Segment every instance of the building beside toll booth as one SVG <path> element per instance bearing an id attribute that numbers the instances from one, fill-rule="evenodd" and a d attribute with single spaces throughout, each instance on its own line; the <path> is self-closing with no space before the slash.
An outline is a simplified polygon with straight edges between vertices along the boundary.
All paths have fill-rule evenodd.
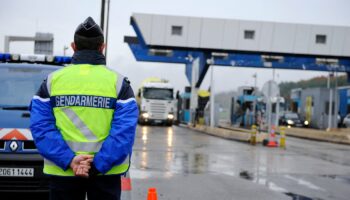
<path id="1" fill-rule="evenodd" d="M 309 126 L 313 128 L 322 129 L 328 128 L 329 124 L 329 117 L 331 114 L 331 127 L 333 128 L 341 126 L 342 119 L 348 114 L 350 113 L 350 86 L 346 86 L 342 87 L 338 87 L 336 91 L 336 95 L 334 95 L 334 89 L 332 90 L 333 94 L 333 97 L 330 103 L 330 89 L 326 88 L 309 88 L 303 89 L 299 88 L 291 90 L 291 111 L 299 114 L 301 118 L 309 122 Z M 332 106 L 332 111 L 329 115 L 329 108 L 330 104 Z"/>

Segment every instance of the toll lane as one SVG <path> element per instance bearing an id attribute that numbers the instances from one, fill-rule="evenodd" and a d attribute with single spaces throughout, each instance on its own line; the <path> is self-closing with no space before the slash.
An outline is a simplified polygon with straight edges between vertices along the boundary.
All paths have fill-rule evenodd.
<path id="1" fill-rule="evenodd" d="M 261 146 L 251 146 L 247 144 L 211 136 L 185 128 L 176 126 L 171 127 L 139 126 L 137 132 L 133 153 L 131 171 L 133 189 L 132 193 L 133 199 L 145 199 L 148 187 L 157 187 L 159 195 L 164 199 L 214 199 L 323 199 L 347 199 L 350 195 L 349 187 L 350 181 L 350 159 L 346 156 L 350 151 L 350 147 L 341 145 L 318 142 L 292 138 L 287 138 L 287 150 L 266 148 Z"/>

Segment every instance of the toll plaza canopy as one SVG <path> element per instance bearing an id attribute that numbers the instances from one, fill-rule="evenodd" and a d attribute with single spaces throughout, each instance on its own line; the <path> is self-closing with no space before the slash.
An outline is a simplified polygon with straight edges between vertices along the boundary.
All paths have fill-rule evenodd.
<path id="1" fill-rule="evenodd" d="M 130 22 L 136 33 L 136 37 L 126 36 L 124 40 L 128 43 L 137 61 L 180 63 L 186 64 L 186 75 L 191 83 L 192 64 L 194 59 L 199 58 L 199 76 L 195 86 L 199 87 L 210 65 L 241 67 L 250 67 L 321 71 L 346 72 L 350 83 L 350 27 L 303 24 L 283 23 L 226 19 L 221 19 L 175 16 L 144 14 L 132 14 Z"/>

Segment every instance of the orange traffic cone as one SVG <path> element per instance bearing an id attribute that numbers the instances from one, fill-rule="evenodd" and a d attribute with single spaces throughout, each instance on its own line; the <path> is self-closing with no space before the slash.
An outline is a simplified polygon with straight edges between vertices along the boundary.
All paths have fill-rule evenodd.
<path id="1" fill-rule="evenodd" d="M 156 188 L 149 188 L 148 193 L 147 200 L 157 200 L 157 195 Z"/>
<path id="2" fill-rule="evenodd" d="M 269 141 L 267 145 L 269 147 L 276 147 L 278 146 L 276 140 L 275 135 L 276 137 L 275 132 L 275 126 L 273 126 L 272 125 L 271 130 Z"/>

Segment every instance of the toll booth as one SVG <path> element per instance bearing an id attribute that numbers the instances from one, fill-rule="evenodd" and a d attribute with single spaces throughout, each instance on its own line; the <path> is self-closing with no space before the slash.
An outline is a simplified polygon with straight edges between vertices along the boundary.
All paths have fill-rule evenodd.
<path id="1" fill-rule="evenodd" d="M 295 113 L 300 113 L 301 96 L 302 88 L 296 88 L 291 90 L 291 101 L 290 110 Z"/>
<path id="2" fill-rule="evenodd" d="M 185 74 L 191 84 L 193 63 L 197 63 L 194 70 L 199 75 L 195 77 L 195 87 L 199 88 L 210 66 L 250 67 L 270 69 L 308 70 L 317 71 L 347 72 L 350 83 L 350 35 L 346 34 L 350 29 L 350 27 L 332 26 L 308 24 L 301 24 L 255 21 L 232 19 L 223 19 L 205 18 L 134 13 L 129 20 L 137 36 L 125 36 L 124 40 L 129 46 L 137 61 L 172 63 L 183 63 L 186 67 Z"/>
<path id="3" fill-rule="evenodd" d="M 136 36 L 125 36 L 124 40 L 129 46 L 137 61 L 172 63 L 184 64 L 186 76 L 193 89 L 199 89 L 210 66 L 241 67 L 250 67 L 264 69 L 275 69 L 335 72 L 345 72 L 348 76 L 348 82 L 350 82 L 350 35 L 348 34 L 350 27 L 307 24 L 284 23 L 276 22 L 251 21 L 235 19 L 220 19 L 197 17 L 176 16 L 135 13 L 130 17 L 130 24 L 134 29 Z M 191 115 L 186 113 L 187 107 L 182 114 L 183 120 Z M 187 95 L 186 93 L 181 96 L 186 101 Z M 298 104 L 301 111 L 304 109 Z"/>
<path id="4" fill-rule="evenodd" d="M 177 106 L 178 114 L 179 118 L 178 118 L 180 123 L 186 123 L 184 124 L 190 123 L 191 117 L 190 102 L 191 104 L 191 87 L 185 87 L 185 92 L 182 92 L 184 93 L 178 95 L 178 102 Z M 198 106 L 196 110 L 192 119 L 196 121 L 196 123 L 203 124 L 204 124 L 204 110 L 206 106 L 209 101 L 210 94 L 208 91 L 204 90 L 200 90 L 197 92 L 198 96 Z"/>
<path id="5" fill-rule="evenodd" d="M 191 87 L 185 87 L 185 91 L 178 96 L 178 103 L 177 108 L 178 116 L 178 121 L 181 123 L 186 123 L 184 124 L 190 123 L 191 116 L 190 107 L 191 91 Z"/>
<path id="6" fill-rule="evenodd" d="M 238 91 L 237 95 L 233 96 L 231 100 L 231 123 L 234 125 L 245 127 L 250 127 L 251 125 L 256 123 L 256 118 L 254 113 L 256 112 L 257 108 L 257 100 L 258 96 L 257 92 L 257 88 L 248 86 L 243 86 L 238 88 Z"/>
<path id="7" fill-rule="evenodd" d="M 204 111 L 206 106 L 210 99 L 210 92 L 206 90 L 199 90 L 198 93 L 198 106 L 196 112 L 196 116 L 195 118 L 197 123 L 202 124 L 204 124 Z"/>
<path id="8" fill-rule="evenodd" d="M 301 110 L 300 114 L 303 119 L 309 122 L 311 128 L 325 129 L 328 127 L 328 123 L 329 115 L 333 116 L 332 117 L 331 127 L 336 127 L 337 123 L 335 119 L 337 119 L 338 112 L 339 108 L 334 105 L 340 105 L 334 101 L 334 97 L 330 103 L 330 89 L 326 88 L 307 88 L 301 91 Z M 332 113 L 329 113 L 329 106 L 332 106 Z"/>
<path id="9" fill-rule="evenodd" d="M 343 86 L 345 87 L 340 87 L 338 88 L 339 102 L 339 114 L 341 118 L 342 121 L 346 115 L 350 113 L 350 86 Z"/>

